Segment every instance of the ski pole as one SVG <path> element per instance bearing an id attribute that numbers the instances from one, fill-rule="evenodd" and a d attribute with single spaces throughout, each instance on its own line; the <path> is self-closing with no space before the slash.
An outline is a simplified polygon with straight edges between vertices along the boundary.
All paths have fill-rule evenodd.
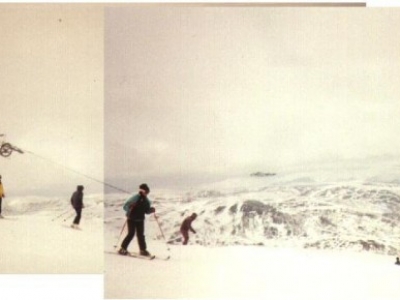
<path id="1" fill-rule="evenodd" d="M 128 213 L 127 214 L 128 217 L 127 218 L 122 228 L 116 244 L 115 243 L 114 248 L 116 248 L 117 247 L 123 232 L 127 224 L 128 219 L 131 213 L 137 204 L 138 203 L 134 203 L 130 208 Z"/>
<path id="2" fill-rule="evenodd" d="M 68 219 L 73 217 L 75 214 L 75 212 L 71 212 L 68 216 L 67 214 L 67 217 L 64 218 L 64 222 Z"/>
<path id="3" fill-rule="evenodd" d="M 167 247 L 168 255 L 166 259 L 169 259 L 170 257 L 170 248 L 165 237 L 164 233 L 160 224 L 158 220 L 158 218 L 156 214 L 155 213 L 154 211 L 154 216 L 160 231 L 165 242 Z"/>
<path id="4" fill-rule="evenodd" d="M 162 229 L 158 220 L 158 218 L 156 214 L 154 212 L 154 216 L 159 228 L 164 240 L 166 241 L 166 239 Z"/>
<path id="5" fill-rule="evenodd" d="M 126 226 L 127 222 L 127 220 L 126 220 L 121 230 L 120 234 L 116 243 L 114 246 L 114 248 L 118 248 L 117 247 L 121 238 L 123 232 Z"/>
<path id="6" fill-rule="evenodd" d="M 68 213 L 69 212 L 71 211 L 69 209 L 65 211 L 57 216 L 50 221 L 53 221 Z"/>

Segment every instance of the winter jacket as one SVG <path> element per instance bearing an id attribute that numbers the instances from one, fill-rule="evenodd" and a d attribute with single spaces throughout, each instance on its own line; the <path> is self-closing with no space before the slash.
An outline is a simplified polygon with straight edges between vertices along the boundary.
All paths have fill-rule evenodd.
<path id="1" fill-rule="evenodd" d="M 4 197 L 4 189 L 2 184 L 0 181 L 0 198 Z"/>
<path id="2" fill-rule="evenodd" d="M 80 209 L 83 208 L 83 192 L 77 191 L 76 191 L 72 194 L 71 198 L 71 202 L 72 206 L 76 209 Z"/>
<path id="3" fill-rule="evenodd" d="M 182 224 L 181 225 L 181 226 L 180 230 L 182 231 L 186 231 L 186 232 L 190 230 L 191 231 L 194 233 L 196 233 L 194 229 L 192 228 L 191 223 L 195 220 L 190 216 L 186 218 L 185 218 Z"/>
<path id="4" fill-rule="evenodd" d="M 131 220 L 138 221 L 143 221 L 145 218 L 145 214 L 148 214 L 152 213 L 151 204 L 151 202 L 147 197 L 140 194 L 136 194 L 127 199 L 123 207 L 126 213 L 127 218 Z"/>

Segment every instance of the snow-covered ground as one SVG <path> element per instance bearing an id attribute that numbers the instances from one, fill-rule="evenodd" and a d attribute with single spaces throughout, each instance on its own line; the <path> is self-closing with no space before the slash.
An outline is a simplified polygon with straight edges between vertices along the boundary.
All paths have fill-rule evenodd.
<path id="1" fill-rule="evenodd" d="M 171 246 L 172 257 L 169 261 L 157 260 L 149 261 L 106 254 L 105 298 L 133 298 L 137 299 L 154 298 L 226 298 L 288 299 L 399 299 L 400 293 L 398 286 L 400 274 L 400 266 L 395 266 L 389 257 L 368 253 L 355 254 L 341 252 L 248 246 L 206 247 L 197 245 L 187 246 Z"/>
<path id="2" fill-rule="evenodd" d="M 158 190 L 154 186 L 150 195 L 156 208 L 161 227 L 167 239 L 167 244 L 163 239 L 154 216 L 149 216 L 146 221 L 146 234 L 149 251 L 162 258 L 171 255 L 171 259 L 150 261 L 129 258 L 107 253 L 113 251 L 125 220 L 122 205 L 127 195 L 113 194 L 106 195 L 105 210 L 105 289 L 107 298 L 121 298 L 262 297 L 275 299 L 400 299 L 400 291 L 397 287 L 400 276 L 400 266 L 394 265 L 395 257 L 400 255 L 400 205 L 399 166 L 395 164 L 380 165 L 385 171 L 380 173 L 373 169 L 336 170 L 332 172 L 317 170 L 279 174 L 275 176 L 233 178 L 220 182 L 192 188 L 188 190 Z M 182 246 L 179 227 L 183 219 L 194 211 L 199 215 L 193 224 L 198 234 L 192 234 L 188 247 Z M 136 238 L 130 246 L 130 250 L 137 249 Z"/>
<path id="3" fill-rule="evenodd" d="M 81 226 L 82 230 L 75 230 L 70 227 L 75 215 L 74 211 L 65 199 L 37 197 L 3 198 L 3 214 L 5 218 L 0 220 L 1 243 L 0 252 L 0 273 L 22 274 L 33 273 L 59 274 L 82 273 L 102 273 L 104 264 L 103 245 L 103 195 L 89 195 L 84 198 L 85 207 L 82 213 Z M 68 212 L 61 216 L 62 212 Z"/>

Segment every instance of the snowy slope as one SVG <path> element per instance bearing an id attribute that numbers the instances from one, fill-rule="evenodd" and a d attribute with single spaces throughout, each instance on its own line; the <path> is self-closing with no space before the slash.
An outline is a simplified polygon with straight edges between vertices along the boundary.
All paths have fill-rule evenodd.
<path id="1" fill-rule="evenodd" d="M 145 261 L 106 253 L 105 258 L 106 267 L 105 284 L 106 298 L 169 298 L 250 297 L 279 299 L 400 299 L 398 284 L 400 266 L 394 265 L 395 257 L 400 255 L 400 206 L 399 165 L 388 163 L 383 171 L 375 166 L 362 169 L 358 166 L 345 170 L 299 170 L 266 177 L 251 177 L 231 178 L 224 181 L 183 190 L 158 190 L 154 186 L 150 195 L 156 209 L 167 243 L 163 239 L 154 216 L 148 216 L 146 222 L 146 234 L 149 251 L 162 258 L 171 255 L 171 260 Z M 122 207 L 127 195 L 108 194 L 105 203 L 105 251 L 114 251 L 125 219 Z M 189 246 L 182 246 L 179 230 L 182 219 L 194 212 L 198 213 L 198 218 L 192 223 L 198 234 L 191 234 Z M 128 250 L 137 250 L 136 238 Z"/>
<path id="2" fill-rule="evenodd" d="M 193 245 L 191 246 L 171 246 L 172 257 L 169 261 L 158 260 L 148 261 L 114 255 L 106 255 L 105 297 L 118 299 L 123 298 L 145 299 L 178 298 L 212 298 L 303 299 L 358 299 L 362 300 L 375 299 L 399 299 L 400 293 L 398 286 L 400 267 L 393 264 L 387 257 L 369 253 L 360 254 L 326 251 L 248 246 L 206 247 Z"/>
<path id="3" fill-rule="evenodd" d="M 0 273 L 65 273 L 103 273 L 103 203 L 102 194 L 84 197 L 85 208 L 82 214 L 81 231 L 75 230 L 69 227 L 75 214 L 73 210 L 64 199 L 38 197 L 8 198 L 3 198 L 3 214 L 6 219 L 0 219 L 1 244 L 0 251 Z M 68 212 L 56 219 L 62 212 Z"/>

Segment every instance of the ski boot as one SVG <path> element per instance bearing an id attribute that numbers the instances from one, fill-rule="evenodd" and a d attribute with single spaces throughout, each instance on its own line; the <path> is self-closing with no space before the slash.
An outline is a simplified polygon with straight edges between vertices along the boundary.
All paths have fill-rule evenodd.
<path id="1" fill-rule="evenodd" d="M 78 224 L 73 224 L 72 223 L 71 228 L 80 230 L 81 229 Z"/>
<path id="2" fill-rule="evenodd" d="M 122 248 L 121 247 L 118 251 L 118 254 L 123 255 L 128 255 L 129 253 L 126 249 Z"/>
<path id="3" fill-rule="evenodd" d="M 140 255 L 143 256 L 151 256 L 151 254 L 146 250 L 140 250 Z"/>

